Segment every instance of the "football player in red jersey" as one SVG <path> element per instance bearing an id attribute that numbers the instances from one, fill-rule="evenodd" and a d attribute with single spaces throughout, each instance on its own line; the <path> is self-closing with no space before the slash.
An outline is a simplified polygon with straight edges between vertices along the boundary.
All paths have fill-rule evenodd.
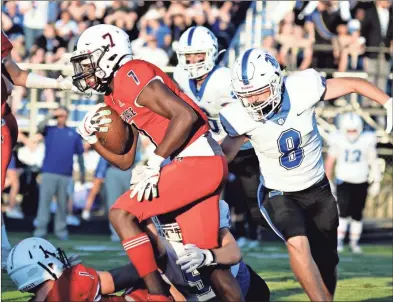
<path id="1" fill-rule="evenodd" d="M 129 37 L 124 31 L 114 26 L 102 24 L 91 27 L 84 31 L 77 42 L 76 49 L 71 58 L 74 68 L 73 84 L 82 92 L 92 89 L 105 94 L 105 103 L 119 114 L 124 121 L 133 126 L 134 141 L 131 149 L 125 155 L 117 155 L 110 152 L 97 142 L 95 131 L 108 131 L 101 125 L 110 123 L 111 119 L 106 116 L 111 110 L 100 110 L 100 120 L 97 121 L 96 111 L 100 106 L 87 113 L 78 129 L 83 138 L 89 142 L 98 153 L 114 165 L 122 169 L 128 169 L 134 162 L 136 146 L 139 133 L 149 137 L 156 148 L 146 165 L 133 171 L 132 189 L 121 196 L 110 210 L 109 219 L 122 240 L 123 247 L 145 283 L 153 299 L 165 298 L 168 292 L 158 272 L 151 242 L 141 226 L 141 222 L 153 216 L 178 211 L 176 219 L 183 233 L 183 244 L 192 243 L 201 248 L 214 248 L 218 246 L 218 234 L 219 212 L 218 207 L 219 195 L 227 175 L 227 164 L 219 146 L 210 136 L 206 117 L 197 104 L 184 94 L 164 72 L 154 65 L 144 61 L 132 59 Z M 239 300 L 244 299 L 233 277 L 232 298 Z M 161 169 L 161 164 L 167 157 L 172 161 Z M 196 185 L 195 178 L 204 180 Z"/>
<path id="2" fill-rule="evenodd" d="M 12 91 L 13 85 L 26 87 L 29 88 L 38 88 L 73 89 L 72 82 L 69 78 L 60 77 L 57 79 L 53 79 L 45 77 L 20 69 L 16 63 L 12 60 L 11 53 L 13 46 L 2 30 L 1 35 L 1 85 L 2 89 L 1 96 L 1 189 L 3 190 L 5 181 L 6 173 L 11 157 L 12 150 L 17 140 L 18 132 L 18 128 L 16 120 L 14 116 L 11 112 L 10 108 L 6 102 Z M 10 246 L 2 219 L 2 249 L 3 259 L 7 257 L 11 246 Z M 6 262 L 2 261 L 2 270 L 4 267 Z"/>
<path id="3" fill-rule="evenodd" d="M 13 247 L 7 262 L 7 272 L 19 291 L 33 293 L 33 301 L 109 301 L 113 302 L 122 301 L 145 301 L 147 298 L 147 291 L 142 289 L 135 289 L 126 291 L 122 296 L 109 295 L 124 289 L 137 284 L 140 279 L 133 265 L 130 264 L 107 271 L 98 271 L 90 267 L 83 265 L 78 257 L 72 256 L 68 258 L 60 248 L 57 248 L 45 239 L 35 237 L 31 237 L 23 240 Z"/>

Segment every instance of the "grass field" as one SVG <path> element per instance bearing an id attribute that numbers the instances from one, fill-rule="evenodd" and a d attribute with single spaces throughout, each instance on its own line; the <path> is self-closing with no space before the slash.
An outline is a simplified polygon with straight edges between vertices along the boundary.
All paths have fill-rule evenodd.
<path id="1" fill-rule="evenodd" d="M 393 301 L 392 258 L 393 254 L 392 245 L 367 245 L 363 247 L 364 255 L 353 255 L 347 251 L 341 254 L 339 268 L 339 280 L 335 298 L 336 301 Z M 307 297 L 295 279 L 289 268 L 288 258 L 284 246 L 279 243 L 265 243 L 260 249 L 251 251 L 244 251 L 243 255 L 246 263 L 250 264 L 266 281 L 270 288 L 272 301 L 307 301 Z M 60 242 L 50 237 L 49 240 L 56 245 L 63 248 L 67 253 L 78 253 L 87 265 L 100 270 L 108 269 L 127 263 L 127 258 L 120 244 L 108 242 L 108 237 L 100 236 L 79 236 L 75 235 L 67 242 Z M 1 301 L 26 301 L 29 296 L 16 291 L 6 273 L 2 273 L 2 292 Z M 20 233 L 9 233 L 11 245 L 31 235 Z"/>

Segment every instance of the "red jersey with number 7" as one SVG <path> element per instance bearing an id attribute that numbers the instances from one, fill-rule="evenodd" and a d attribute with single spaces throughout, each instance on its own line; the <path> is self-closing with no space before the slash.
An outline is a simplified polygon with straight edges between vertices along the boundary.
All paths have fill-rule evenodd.
<path id="1" fill-rule="evenodd" d="M 156 66 L 148 62 L 141 60 L 131 60 L 121 66 L 114 77 L 114 90 L 111 95 L 105 96 L 105 103 L 116 111 L 126 123 L 133 125 L 137 128 L 140 133 L 150 138 L 153 144 L 158 145 L 161 143 L 166 133 L 170 120 L 152 111 L 148 108 L 138 104 L 138 97 L 144 88 L 153 80 L 160 80 L 177 96 L 190 106 L 196 113 L 199 117 L 199 123 L 195 126 L 185 144 L 181 149 L 176 151 L 176 153 L 180 152 L 187 146 L 194 142 L 195 140 L 209 131 L 208 121 L 206 116 L 196 103 L 190 99 L 172 80 L 169 76 Z"/>

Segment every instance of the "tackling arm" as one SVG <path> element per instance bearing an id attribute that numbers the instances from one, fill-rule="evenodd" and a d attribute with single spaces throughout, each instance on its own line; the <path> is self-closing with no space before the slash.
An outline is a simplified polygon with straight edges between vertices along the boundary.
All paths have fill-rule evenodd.
<path id="1" fill-rule="evenodd" d="M 54 79 L 38 75 L 32 72 L 27 71 L 19 68 L 19 67 L 12 59 L 9 53 L 2 61 L 14 84 L 18 86 L 21 86 L 29 88 L 38 88 L 45 89 L 50 88 L 67 90 L 71 90 L 73 86 L 71 80 L 60 77 L 58 79 Z"/>
<path id="2" fill-rule="evenodd" d="M 221 144 L 223 151 L 226 156 L 228 163 L 232 161 L 235 158 L 241 147 L 248 139 L 245 135 L 241 135 L 236 137 L 231 137 L 227 135 Z"/>
<path id="3" fill-rule="evenodd" d="M 228 228 L 221 228 L 219 235 L 219 242 L 221 242 L 221 247 L 211 250 L 214 255 L 215 262 L 218 264 L 231 265 L 237 264 L 242 258 L 241 251 L 234 237 L 230 232 Z"/>

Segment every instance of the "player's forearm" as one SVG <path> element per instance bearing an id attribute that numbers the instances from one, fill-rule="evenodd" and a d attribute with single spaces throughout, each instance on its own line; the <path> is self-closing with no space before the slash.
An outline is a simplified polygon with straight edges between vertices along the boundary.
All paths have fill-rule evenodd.
<path id="1" fill-rule="evenodd" d="M 11 77 L 13 83 L 17 86 L 21 86 L 29 88 L 47 89 L 49 88 L 58 89 L 60 88 L 58 80 L 39 75 L 22 69 L 13 61 L 9 55 L 3 62 L 7 71 Z"/>
<path id="2" fill-rule="evenodd" d="M 324 100 L 328 100 L 340 97 L 352 93 L 356 93 L 363 96 L 368 98 L 382 105 L 383 105 L 389 100 L 389 96 L 384 92 L 380 89 L 368 81 L 360 78 L 344 77 L 340 78 L 335 78 L 326 80 L 327 88 Z"/>
<path id="3" fill-rule="evenodd" d="M 118 155 L 109 151 L 105 148 L 98 142 L 92 145 L 93 149 L 100 155 L 110 163 L 115 166 L 122 170 L 126 170 L 130 168 L 133 164 L 135 159 L 136 149 L 136 143 L 135 140 L 129 152 L 123 155 Z"/>
<path id="4" fill-rule="evenodd" d="M 236 243 L 237 242 L 234 242 L 222 247 L 215 249 L 211 250 L 214 255 L 215 262 L 219 264 L 228 265 L 234 265 L 238 263 L 242 259 L 241 252 L 239 248 Z"/>
<path id="5" fill-rule="evenodd" d="M 354 81 L 353 84 L 356 93 L 368 98 L 382 105 L 383 105 L 388 101 L 390 97 L 383 91 L 379 88 L 368 81 L 363 79 L 358 79 L 358 81 Z"/>
<path id="6" fill-rule="evenodd" d="M 246 138 L 245 136 L 233 137 L 229 137 L 231 136 L 227 135 L 221 144 L 221 147 L 227 159 L 228 163 L 232 161 L 236 156 L 244 142 L 245 142 Z"/>
<path id="7" fill-rule="evenodd" d="M 181 147 L 186 141 L 190 135 L 194 125 L 198 119 L 197 115 L 193 112 L 188 112 L 172 117 L 164 138 L 160 145 L 156 148 L 155 153 L 161 157 L 166 158 L 171 155 Z"/>

